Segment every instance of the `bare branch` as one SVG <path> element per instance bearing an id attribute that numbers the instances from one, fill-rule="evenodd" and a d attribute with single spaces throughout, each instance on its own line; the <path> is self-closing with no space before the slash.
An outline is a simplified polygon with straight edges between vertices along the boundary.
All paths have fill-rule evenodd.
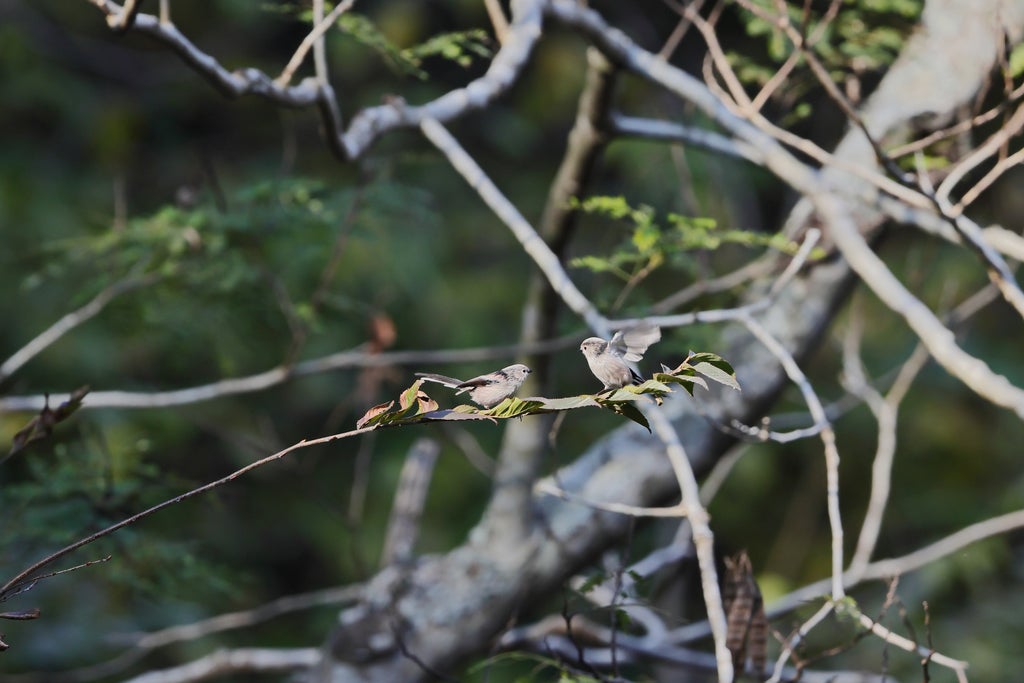
<path id="1" fill-rule="evenodd" d="M 295 72 L 301 65 L 309 51 L 314 45 L 318 48 L 315 55 L 317 79 L 322 83 L 327 83 L 326 63 L 324 53 L 323 38 L 325 33 L 333 27 L 339 17 L 354 5 L 355 0 L 345 0 L 336 5 L 326 17 L 317 17 L 314 11 L 314 27 L 305 37 L 282 72 L 274 82 L 279 87 L 287 87 Z M 320 16 L 323 12 L 323 0 L 315 0 L 314 7 L 319 9 Z"/>
<path id="2" fill-rule="evenodd" d="M 951 193 L 964 177 L 972 170 L 980 164 L 991 158 L 1009 139 L 1018 134 L 1024 126 L 1024 105 L 1021 105 L 1001 128 L 970 154 L 953 167 L 936 191 L 936 197 L 941 202 L 949 202 Z M 969 202 L 963 200 L 952 209 L 958 215 Z"/>
<path id="3" fill-rule="evenodd" d="M 832 585 L 831 592 L 834 600 L 841 600 L 844 595 L 842 576 L 844 564 L 843 555 L 843 539 L 844 535 L 839 504 L 839 454 L 835 439 L 835 434 L 829 423 L 822 404 L 816 393 L 790 353 L 770 334 L 766 328 L 747 314 L 740 320 L 747 328 L 779 361 L 790 379 L 799 389 L 816 424 L 821 427 L 820 435 L 824 448 L 827 480 L 826 489 L 828 513 L 832 536 Z"/>
<path id="4" fill-rule="evenodd" d="M 65 334 L 98 314 L 114 299 L 121 295 L 156 282 L 158 276 L 145 276 L 147 277 L 125 279 L 108 286 L 82 307 L 65 315 L 6 360 L 0 367 L 0 382 L 11 376 L 27 362 L 53 344 Z M 39 409 L 43 408 L 41 403 Z"/>
<path id="5" fill-rule="evenodd" d="M 712 131 L 667 121 L 629 116 L 621 114 L 610 114 L 610 131 L 617 135 L 634 137 L 657 141 L 674 142 L 692 145 L 705 150 L 747 160 L 755 164 L 762 165 L 762 156 L 757 148 L 742 141 L 733 140 Z"/>
<path id="6" fill-rule="evenodd" d="M 125 683 L 192 683 L 218 677 L 248 673 L 262 674 L 285 673 L 308 669 L 318 664 L 323 653 L 320 648 L 275 649 L 265 648 L 240 648 L 231 650 L 221 649 L 184 665 L 162 670 L 154 671 L 126 680 Z"/>
<path id="7" fill-rule="evenodd" d="M 920 549 L 899 557 L 875 561 L 866 566 L 859 577 L 846 572 L 843 577 L 845 588 L 850 588 L 870 580 L 881 580 L 906 574 L 950 556 L 970 545 L 990 537 L 1007 533 L 1024 527 L 1024 510 L 1019 510 L 975 523 Z M 809 601 L 827 594 L 831 582 L 831 577 L 808 585 L 781 598 L 765 610 L 771 618 L 789 612 Z M 686 633 L 687 638 L 700 637 L 701 629 Z M 705 625 L 703 632 L 708 632 Z"/>
<path id="8" fill-rule="evenodd" d="M 891 631 L 858 610 L 851 608 L 861 625 L 866 628 L 886 642 L 896 646 L 908 652 L 913 652 L 930 661 L 950 669 L 956 674 L 959 683 L 967 683 L 966 671 L 968 663 L 964 661 L 954 659 L 932 649 L 920 645 Z"/>
<path id="9" fill-rule="evenodd" d="M 498 0 L 483 0 L 488 16 L 491 21 L 493 27 L 499 44 L 504 44 L 507 40 L 509 25 L 508 20 Z"/>
<path id="10" fill-rule="evenodd" d="M 226 476 L 164 501 L 77 541 L 49 555 L 23 570 L 0 587 L 0 600 L 30 584 L 38 579 L 37 572 L 64 556 L 99 539 L 165 508 L 211 490 L 232 481 L 250 471 L 277 460 L 297 450 L 316 445 L 324 444 L 372 431 L 373 427 L 369 427 L 310 440 L 304 440 L 238 469 Z"/>
<path id="11" fill-rule="evenodd" d="M 872 466 L 872 481 L 868 504 L 854 554 L 847 572 L 855 579 L 865 571 L 878 539 L 891 485 L 891 472 L 896 450 L 896 432 L 899 406 L 917 375 L 930 358 L 923 345 L 919 344 L 900 370 L 888 393 L 883 397 L 866 379 L 859 356 L 859 343 L 862 332 L 863 318 L 858 307 L 851 317 L 851 328 L 844 337 L 843 354 L 843 385 L 847 390 L 863 399 L 875 416 L 878 426 L 878 440 Z"/>
<path id="12" fill-rule="evenodd" d="M 1011 168 L 1024 163 L 1024 148 L 997 161 L 995 165 L 973 186 L 962 195 L 960 202 L 953 208 L 961 211 L 972 204 L 982 193 Z"/>
<path id="13" fill-rule="evenodd" d="M 583 319 L 596 334 L 607 337 L 609 328 L 607 322 L 590 301 L 581 293 L 568 276 L 559 259 L 515 207 L 492 182 L 476 162 L 437 120 L 427 119 L 421 125 L 423 132 L 448 159 L 451 164 L 513 233 L 529 256 L 533 259 L 550 284 L 570 309 Z"/>
<path id="14" fill-rule="evenodd" d="M 985 362 L 963 351 L 957 344 L 954 336 L 925 305 L 905 288 L 867 244 L 846 211 L 836 199 L 825 194 L 808 194 L 829 226 L 831 235 L 853 268 L 882 301 L 894 311 L 900 314 L 917 334 L 929 352 L 947 371 L 984 398 L 1013 411 L 1024 419 L 1024 391 L 1010 383 L 1007 378 L 992 371 Z"/>
<path id="15" fill-rule="evenodd" d="M 803 641 L 807 634 L 833 612 L 833 603 L 829 601 L 823 605 L 808 619 L 800 626 L 795 634 L 788 639 L 781 651 L 774 668 L 772 676 L 768 679 L 768 683 L 779 683 L 784 672 L 784 668 L 786 663 L 792 655 L 794 649 Z"/>
<path id="16" fill-rule="evenodd" d="M 520 353 L 549 353 L 576 344 L 582 335 L 578 334 L 532 344 L 445 350 L 404 351 L 369 353 L 366 345 L 298 363 L 293 366 L 283 365 L 250 376 L 221 380 L 208 384 L 183 389 L 157 392 L 102 391 L 90 392 L 89 399 L 81 405 L 83 409 L 117 408 L 146 409 L 184 405 L 262 390 L 275 386 L 295 377 L 318 374 L 333 370 L 352 368 L 387 367 L 393 365 L 460 363 L 516 357 Z M 46 397 L 42 395 L 0 397 L 0 412 L 15 411 L 39 411 L 45 406 Z M 57 403 L 68 400 L 69 394 L 50 394 L 50 399 Z"/>
<path id="17" fill-rule="evenodd" d="M 381 566 L 396 563 L 404 563 L 412 560 L 415 544 L 419 534 L 419 528 L 429 486 L 440 447 L 437 441 L 427 438 L 420 438 L 413 443 L 407 455 L 401 472 L 385 537 L 384 545 L 381 556 Z"/>
<path id="18" fill-rule="evenodd" d="M 652 430 L 663 443 L 679 485 L 682 499 L 680 504 L 686 511 L 686 516 L 691 526 L 694 546 L 696 550 L 700 572 L 703 597 L 713 635 L 719 682 L 728 683 L 734 679 L 732 656 L 726 645 L 726 620 L 719 587 L 713 545 L 714 536 L 709 525 L 709 516 L 700 501 L 700 490 L 690 462 L 677 433 L 669 420 L 659 408 L 652 404 L 646 404 L 641 408 L 651 425 Z"/>

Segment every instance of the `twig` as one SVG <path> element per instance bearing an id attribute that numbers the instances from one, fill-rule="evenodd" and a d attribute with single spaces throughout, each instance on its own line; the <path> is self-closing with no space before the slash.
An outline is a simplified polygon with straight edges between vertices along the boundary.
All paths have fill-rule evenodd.
<path id="1" fill-rule="evenodd" d="M 860 576 L 854 576 L 847 572 L 843 578 L 845 587 L 850 588 L 870 580 L 880 580 L 909 573 L 949 556 L 972 544 L 993 536 L 1024 528 L 1024 510 L 1019 510 L 975 523 L 920 549 L 899 557 L 875 561 L 866 566 Z M 771 619 L 795 609 L 809 601 L 827 594 L 831 582 L 829 578 L 805 586 L 779 599 L 766 610 Z"/>
<path id="2" fill-rule="evenodd" d="M 836 199 L 821 193 L 810 193 L 810 198 L 829 227 L 831 236 L 857 274 L 888 307 L 902 316 L 924 344 L 931 354 L 946 370 L 981 396 L 995 404 L 1012 410 L 1024 419 L 1024 391 L 1012 384 L 1007 378 L 992 371 L 985 362 L 965 352 L 957 344 L 954 336 L 921 301 L 910 293 L 867 244 L 849 215 Z"/>
<path id="3" fill-rule="evenodd" d="M 834 431 L 829 423 L 823 406 L 816 393 L 792 356 L 768 331 L 749 314 L 739 319 L 761 344 L 779 361 L 788 377 L 799 389 L 816 424 L 821 427 L 820 435 L 824 449 L 827 480 L 826 488 L 828 514 L 832 537 L 832 599 L 839 602 L 844 596 L 842 577 L 844 564 L 843 555 L 843 530 L 839 502 L 839 454 L 836 444 Z"/>
<path id="4" fill-rule="evenodd" d="M 983 143 L 953 167 L 936 191 L 935 196 L 941 202 L 949 202 L 950 195 L 960 181 L 972 170 L 990 157 L 1004 144 L 1011 138 L 1019 133 L 1024 126 L 1024 105 L 1020 105 L 1006 123 Z M 969 203 L 962 200 L 954 209 L 958 213 Z"/>
<path id="5" fill-rule="evenodd" d="M 1007 171 L 1014 166 L 1024 163 L 1024 148 L 998 161 L 977 183 L 964 193 L 954 209 L 960 211 L 971 205 L 978 197 L 982 193 Z"/>
<path id="6" fill-rule="evenodd" d="M 0 367 L 0 383 L 9 377 L 30 360 L 60 339 L 66 333 L 97 315 L 114 299 L 123 294 L 154 283 L 160 278 L 156 274 L 142 277 L 125 279 L 106 287 L 85 305 L 63 316 L 7 359 Z"/>
<path id="7" fill-rule="evenodd" d="M 307 34 L 298 47 L 292 57 L 274 83 L 279 87 L 287 87 L 295 72 L 303 62 L 310 49 L 317 45 L 317 52 L 314 56 L 317 79 L 322 83 L 327 83 L 326 65 L 323 42 L 323 36 L 335 23 L 340 16 L 354 5 L 355 0 L 345 0 L 336 5 L 326 17 L 319 19 L 314 11 L 314 28 Z M 314 0 L 314 10 L 319 7 L 319 14 L 323 14 L 323 0 Z"/>
<path id="8" fill-rule="evenodd" d="M 339 605 L 355 601 L 363 594 L 363 587 L 361 583 L 282 597 L 251 609 L 221 614 L 204 620 L 169 627 L 147 633 L 115 635 L 111 639 L 130 647 L 120 655 L 100 663 L 60 672 L 47 672 L 44 677 L 33 675 L 11 676 L 11 683 L 33 683 L 37 681 L 48 683 L 84 683 L 110 677 L 133 665 L 155 649 L 176 643 L 197 640 L 221 632 L 249 627 L 289 613 L 321 607 Z"/>
<path id="9" fill-rule="evenodd" d="M 541 0 L 523 0 L 513 4 L 513 19 L 505 42 L 494 58 L 486 74 L 463 88 L 450 91 L 433 101 L 418 107 L 395 102 L 364 109 L 352 119 L 347 130 L 343 128 L 340 108 L 333 89 L 318 70 L 318 77 L 303 79 L 298 85 L 282 86 L 263 71 L 252 67 L 235 70 L 226 69 L 216 58 L 200 49 L 165 18 L 142 13 L 136 15 L 133 30 L 150 36 L 174 50 L 188 65 L 228 96 L 256 95 L 290 107 L 318 107 L 324 125 L 327 142 L 335 153 L 348 160 L 359 158 L 381 135 L 395 129 L 419 126 L 424 119 L 450 120 L 485 106 L 510 88 L 519 76 L 541 32 Z M 121 6 L 111 0 L 86 0 L 109 17 L 120 12 Z"/>
<path id="10" fill-rule="evenodd" d="M 508 20 L 498 0 L 483 0 L 487 13 L 495 32 L 495 36 L 499 44 L 504 44 L 507 40 L 509 29 L 509 25 Z"/>
<path id="11" fill-rule="evenodd" d="M 282 673 L 311 668 L 319 663 L 323 653 L 320 648 L 275 649 L 267 648 L 240 648 L 236 649 L 221 649 L 181 666 L 146 673 L 123 682 L 126 683 L 191 683 L 234 674 L 249 673 Z"/>
<path id="12" fill-rule="evenodd" d="M 672 122 L 613 113 L 609 119 L 610 132 L 618 136 L 626 136 L 657 141 L 688 144 L 702 149 L 736 158 L 744 159 L 752 163 L 760 165 L 762 161 L 762 156 L 757 148 L 743 141 L 731 139 L 719 133 L 704 129 Z"/>
<path id="13" fill-rule="evenodd" d="M 545 276 L 549 283 L 570 309 L 586 322 L 595 333 L 605 337 L 608 332 L 607 322 L 594 306 L 571 281 L 557 256 L 513 205 L 493 183 L 483 170 L 438 120 L 426 119 L 421 123 L 421 128 L 427 138 L 444 154 L 455 169 L 478 194 L 493 212 L 504 222 Z"/>
<path id="14" fill-rule="evenodd" d="M 714 537 L 709 524 L 709 517 L 700 500 L 700 491 L 694 473 L 675 428 L 658 406 L 645 401 L 640 407 L 651 426 L 652 431 L 663 443 L 681 492 L 681 505 L 692 528 L 693 541 L 697 555 L 704 601 L 714 641 L 718 675 L 720 683 L 730 683 L 735 675 L 731 654 L 726 645 L 726 619 L 719 587 L 713 545 Z"/>
<path id="15" fill-rule="evenodd" d="M 570 502 L 582 505 L 593 509 L 636 517 L 669 518 L 680 518 L 686 516 L 687 512 L 686 508 L 681 504 L 665 507 L 647 507 L 637 506 L 620 503 L 591 500 L 562 488 L 549 479 L 537 482 L 534 488 L 535 492 L 552 496 Z"/>
<path id="16" fill-rule="evenodd" d="M 259 373 L 243 377 L 226 379 L 203 385 L 175 390 L 152 392 L 134 392 L 114 390 L 90 392 L 88 400 L 83 403 L 82 409 L 118 408 L 145 409 L 184 405 L 263 390 L 297 377 L 318 374 L 337 369 L 384 367 L 396 365 L 459 363 L 509 358 L 525 352 L 550 353 L 570 346 L 579 341 L 581 333 L 527 345 L 516 345 L 443 350 L 401 351 L 371 353 L 363 346 L 298 363 L 291 367 L 284 365 Z M 27 395 L 0 397 L 0 412 L 41 410 L 45 404 L 45 395 Z M 59 404 L 69 398 L 68 393 L 50 394 L 50 400 Z"/>
<path id="17" fill-rule="evenodd" d="M 828 601 L 800 626 L 795 634 L 786 641 L 776 661 L 772 676 L 768 679 L 768 683 L 779 683 L 783 674 L 785 665 L 791 656 L 794 650 L 804 639 L 808 633 L 825 619 L 834 609 L 832 601 Z"/>
<path id="18" fill-rule="evenodd" d="M 141 5 L 141 0 L 125 0 L 125 1 L 119 13 L 109 15 L 107 21 L 109 27 L 119 32 L 125 31 L 132 27 Z"/>
<path id="19" fill-rule="evenodd" d="M 400 476 L 385 536 L 384 545 L 381 555 L 381 566 L 397 563 L 405 563 L 411 560 L 418 535 L 423 511 L 431 478 L 440 449 L 438 442 L 428 438 L 420 438 L 413 443 L 406 457 Z"/>
<path id="20" fill-rule="evenodd" d="M 853 612 L 860 624 L 885 641 L 908 652 L 916 653 L 928 661 L 932 661 L 953 671 L 959 683 L 967 683 L 966 670 L 968 666 L 967 662 L 955 659 L 927 647 L 918 644 L 913 641 L 893 632 L 853 607 L 844 607 Z"/>
<path id="21" fill-rule="evenodd" d="M 0 600 L 13 591 L 38 579 L 36 572 L 68 554 L 78 549 L 165 508 L 211 490 L 227 483 L 250 471 L 277 460 L 294 451 L 316 445 L 324 444 L 372 431 L 375 427 L 367 427 L 311 440 L 304 440 L 238 469 L 226 476 L 164 501 L 77 541 L 45 557 L 22 571 L 0 587 Z"/>
<path id="22" fill-rule="evenodd" d="M 855 551 L 850 561 L 848 572 L 854 579 L 865 571 L 876 546 L 891 485 L 891 472 L 896 450 L 896 432 L 899 406 L 917 375 L 931 357 L 920 343 L 908 359 L 901 367 L 894 382 L 884 397 L 867 381 L 859 355 L 859 342 L 862 334 L 863 318 L 859 306 L 851 316 L 851 325 L 844 339 L 843 350 L 843 387 L 863 399 L 875 416 L 878 426 L 878 441 L 872 467 L 872 480 L 868 503 Z"/>

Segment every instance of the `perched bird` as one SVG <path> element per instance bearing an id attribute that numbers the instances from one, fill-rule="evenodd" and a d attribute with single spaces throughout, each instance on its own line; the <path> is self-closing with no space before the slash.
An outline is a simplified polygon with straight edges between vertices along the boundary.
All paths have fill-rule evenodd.
<path id="1" fill-rule="evenodd" d="M 464 381 L 441 375 L 426 373 L 415 373 L 417 377 L 455 389 L 457 394 L 468 392 L 470 398 L 476 403 L 484 408 L 492 408 L 514 394 L 531 371 L 525 364 L 515 364 L 491 373 L 482 375 Z"/>
<path id="2" fill-rule="evenodd" d="M 579 348 L 585 357 L 592 372 L 604 385 L 604 390 L 617 389 L 629 384 L 640 383 L 642 379 L 629 364 L 641 360 L 646 349 L 661 338 L 660 328 L 654 325 L 646 324 L 616 332 L 609 342 L 595 336 L 584 340 Z"/>

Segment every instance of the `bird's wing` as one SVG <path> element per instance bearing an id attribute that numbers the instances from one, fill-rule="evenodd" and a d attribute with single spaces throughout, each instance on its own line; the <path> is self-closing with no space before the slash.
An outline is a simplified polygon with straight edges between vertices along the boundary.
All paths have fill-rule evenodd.
<path id="1" fill-rule="evenodd" d="M 610 343 L 617 355 L 621 355 L 626 361 L 635 362 L 640 361 L 648 347 L 661 339 L 661 330 L 657 325 L 644 324 L 616 332 Z"/>
<path id="2" fill-rule="evenodd" d="M 427 381 L 435 382 L 453 388 L 458 387 L 462 382 L 461 380 L 437 374 L 429 373 L 415 373 L 415 376 L 419 377 Z"/>
<path id="3" fill-rule="evenodd" d="M 469 388 L 492 385 L 504 378 L 498 376 L 499 373 L 490 373 L 484 375 L 478 376 L 462 382 L 457 385 L 458 388 Z"/>

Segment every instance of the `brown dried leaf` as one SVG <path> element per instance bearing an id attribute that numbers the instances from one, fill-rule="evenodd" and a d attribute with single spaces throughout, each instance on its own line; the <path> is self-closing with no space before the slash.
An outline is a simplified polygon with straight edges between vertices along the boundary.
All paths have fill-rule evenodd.
<path id="1" fill-rule="evenodd" d="M 379 404 L 372 407 L 357 421 L 356 428 L 361 428 L 378 416 L 387 413 L 394 404 L 393 400 L 386 403 Z"/>

